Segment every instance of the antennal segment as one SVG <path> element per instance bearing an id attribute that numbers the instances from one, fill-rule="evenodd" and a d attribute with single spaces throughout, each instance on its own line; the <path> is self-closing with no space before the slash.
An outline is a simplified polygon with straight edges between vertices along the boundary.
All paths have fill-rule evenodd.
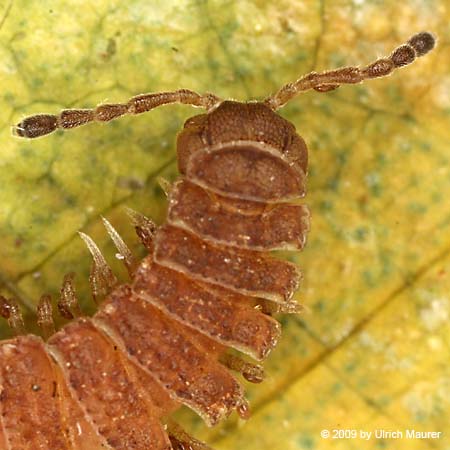
<path id="1" fill-rule="evenodd" d="M 93 109 L 72 109 L 62 110 L 58 115 L 44 114 L 40 114 L 27 117 L 18 124 L 13 127 L 13 134 L 26 138 L 36 138 L 53 132 L 58 129 L 68 129 L 77 127 L 94 121 L 105 122 L 115 119 L 128 114 L 135 115 L 146 112 L 163 105 L 176 103 L 187 104 L 196 107 L 201 107 L 209 110 L 217 104 L 221 102 L 221 99 L 213 94 L 208 94 L 202 95 L 186 89 L 181 89 L 176 91 L 155 93 L 142 94 L 131 98 L 126 103 L 110 104 L 102 104 L 98 105 Z"/>
<path id="2" fill-rule="evenodd" d="M 264 100 L 264 103 L 273 110 L 276 110 L 283 106 L 299 93 L 307 90 L 314 89 L 319 92 L 327 92 L 336 89 L 342 84 L 356 84 L 368 79 L 387 76 L 392 73 L 395 69 L 412 63 L 416 58 L 424 55 L 434 48 L 435 44 L 435 38 L 430 32 L 422 32 L 411 37 L 407 43 L 402 45 L 395 49 L 389 57 L 379 59 L 363 68 L 355 67 L 345 67 L 320 73 L 312 72 L 300 78 L 294 82 L 286 84 L 275 94 Z"/>

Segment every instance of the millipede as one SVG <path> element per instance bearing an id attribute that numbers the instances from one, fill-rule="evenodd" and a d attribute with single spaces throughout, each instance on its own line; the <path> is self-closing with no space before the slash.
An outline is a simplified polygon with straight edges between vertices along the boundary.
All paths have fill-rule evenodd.
<path id="1" fill-rule="evenodd" d="M 89 282 L 98 310 L 91 318 L 83 314 L 76 298 L 72 273 L 64 276 L 57 310 L 71 321 L 56 331 L 50 295 L 42 295 L 36 311 L 42 337 L 27 333 L 16 300 L 0 296 L 0 314 L 7 319 L 16 337 L 0 342 L 0 448 L 5 450 L 186 449 L 198 450 L 210 447 L 192 437 L 170 417 L 183 404 L 197 413 L 209 427 L 215 425 L 235 411 L 242 419 L 249 419 L 250 408 L 236 374 L 255 384 L 264 381 L 262 362 L 276 345 L 281 329 L 274 315 L 280 313 L 299 313 L 303 307 L 292 298 L 302 277 L 296 265 L 270 253 L 276 250 L 300 251 L 305 245 L 311 214 L 301 198 L 305 197 L 308 157 L 306 144 L 292 124 L 275 112 L 301 92 L 312 89 L 324 94 L 344 84 L 358 84 L 368 79 L 386 76 L 432 50 L 436 40 L 430 32 L 419 32 L 390 54 L 364 67 L 347 67 L 305 75 L 263 100 L 243 102 L 224 100 L 213 94 L 202 95 L 186 89 L 138 95 L 124 103 L 99 105 L 93 109 L 66 109 L 56 115 L 40 114 L 27 117 L 14 127 L 15 136 L 34 139 L 60 129 L 67 130 L 95 121 L 106 122 L 128 114 L 137 115 L 166 104 L 181 103 L 205 109 L 205 113 L 188 118 L 177 137 L 178 180 L 167 188 L 168 210 L 165 222 L 159 226 L 137 211 L 127 210 L 137 233 L 149 253 L 139 262 L 110 222 L 102 220 L 129 274 L 129 282 L 120 284 L 93 239 L 80 232 L 93 258 Z"/>

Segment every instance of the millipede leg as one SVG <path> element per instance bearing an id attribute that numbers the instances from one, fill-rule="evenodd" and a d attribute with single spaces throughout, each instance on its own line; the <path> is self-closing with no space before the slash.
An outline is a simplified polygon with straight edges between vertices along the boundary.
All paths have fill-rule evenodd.
<path id="1" fill-rule="evenodd" d="M 40 114 L 28 117 L 23 120 L 13 128 L 13 133 L 18 136 L 28 138 L 34 138 L 48 134 L 58 129 L 68 129 L 77 127 L 94 121 L 103 122 L 107 122 L 125 115 L 134 115 L 146 112 L 157 107 L 167 104 L 176 103 L 187 104 L 196 107 L 201 107 L 208 110 L 221 101 L 218 97 L 212 94 L 208 94 L 202 95 L 186 89 L 181 89 L 175 91 L 167 92 L 143 94 L 133 97 L 125 103 L 109 104 L 102 104 L 97 106 L 93 109 L 69 109 L 61 111 L 58 115 Z"/>
<path id="2" fill-rule="evenodd" d="M 26 334 L 23 318 L 19 307 L 17 302 L 13 299 L 6 299 L 4 296 L 0 295 L 0 315 L 8 320 L 8 324 L 16 335 L 22 335 Z"/>
<path id="3" fill-rule="evenodd" d="M 164 193 L 168 198 L 172 188 L 172 184 L 165 178 L 161 176 L 159 176 L 158 178 L 157 176 L 157 181 Z"/>
<path id="4" fill-rule="evenodd" d="M 51 297 L 47 294 L 43 294 L 40 299 L 37 308 L 37 324 L 42 330 L 44 337 L 47 338 L 51 336 L 55 331 L 55 327 L 53 319 L 52 312 Z"/>
<path id="5" fill-rule="evenodd" d="M 278 303 L 268 300 L 259 300 L 259 306 L 264 314 L 273 314 L 277 313 L 290 314 L 297 314 L 305 311 L 305 307 L 297 302 L 292 301 L 282 304 Z"/>
<path id="6" fill-rule="evenodd" d="M 173 421 L 170 418 L 167 422 L 167 427 L 170 441 L 174 450 L 213 450 L 203 442 L 197 440 L 189 435 L 180 425 Z"/>
<path id="7" fill-rule="evenodd" d="M 87 235 L 85 233 L 79 232 L 80 236 L 83 240 L 88 248 L 93 258 L 93 262 L 91 267 L 91 271 L 89 279 L 93 297 L 95 302 L 98 303 L 99 298 L 108 294 L 113 287 L 117 284 L 117 280 L 112 271 L 98 247 L 92 239 Z"/>
<path id="8" fill-rule="evenodd" d="M 72 271 L 64 276 L 63 283 L 60 292 L 60 299 L 57 304 L 60 315 L 65 318 L 70 320 L 76 317 L 82 316 L 82 312 L 80 308 L 78 300 L 76 296 L 73 280 L 74 280 L 75 275 Z"/>
<path id="9" fill-rule="evenodd" d="M 147 249 L 152 250 L 153 246 L 153 238 L 157 228 L 157 225 L 153 221 L 142 214 L 130 208 L 126 208 L 126 212 L 131 219 L 134 226 L 137 234 L 143 244 Z"/>
<path id="10" fill-rule="evenodd" d="M 242 401 L 237 406 L 236 410 L 240 418 L 244 420 L 248 420 L 250 417 L 251 413 L 249 404 L 247 400 L 246 399 L 242 399 Z"/>
<path id="11" fill-rule="evenodd" d="M 321 92 L 326 92 L 336 89 L 342 84 L 352 84 L 359 83 L 367 79 L 387 76 L 397 68 L 410 64 L 418 57 L 422 56 L 434 48 L 435 42 L 433 35 L 427 32 L 422 32 L 413 36 L 407 43 L 400 46 L 393 51 L 389 57 L 379 59 L 363 68 L 355 67 L 346 67 L 319 73 L 313 72 L 302 77 L 292 83 L 286 84 L 276 93 L 263 102 L 273 110 L 276 110 L 284 105 L 299 93 L 305 91 L 312 89 Z"/>
<path id="12" fill-rule="evenodd" d="M 137 265 L 136 260 L 133 255 L 131 251 L 122 238 L 109 221 L 103 217 L 102 218 L 103 223 L 108 233 L 116 247 L 119 253 L 116 256 L 120 259 L 122 259 L 126 267 L 131 278 Z"/>
<path id="13" fill-rule="evenodd" d="M 264 370 L 262 366 L 249 363 L 237 356 L 228 354 L 222 354 L 219 359 L 221 363 L 222 363 L 230 369 L 235 371 L 241 373 L 244 378 L 248 381 L 252 383 L 261 383 L 264 379 Z"/>

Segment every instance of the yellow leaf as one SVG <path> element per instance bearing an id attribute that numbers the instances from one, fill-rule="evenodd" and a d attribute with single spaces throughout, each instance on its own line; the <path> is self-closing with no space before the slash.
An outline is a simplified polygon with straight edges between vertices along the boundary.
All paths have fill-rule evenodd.
<path id="1" fill-rule="evenodd" d="M 184 425 L 219 449 L 406 449 L 449 449 L 450 393 L 449 345 L 450 291 L 450 201 L 449 144 L 450 140 L 449 5 L 445 0 L 393 1 L 342 0 L 338 2 L 278 0 L 240 1 L 76 1 L 20 0 L 0 2 L 0 234 L 2 241 L 0 264 L 0 293 L 19 296 L 32 331 L 32 311 L 41 293 L 50 292 L 56 298 L 64 273 L 77 272 L 76 286 L 85 311 L 94 311 L 87 280 L 91 261 L 76 231 L 91 234 L 111 262 L 116 259 L 99 216 L 106 216 L 136 251 L 141 252 L 123 208 L 129 206 L 162 223 L 165 212 L 165 195 L 156 181 L 159 175 L 175 180 L 175 136 L 186 118 L 197 113 L 187 106 L 168 106 L 137 117 L 127 117 L 108 124 L 94 124 L 31 141 L 11 137 L 10 126 L 31 114 L 125 100 L 138 93 L 186 88 L 241 100 L 261 98 L 302 74 L 347 65 L 361 65 L 387 54 L 417 31 L 430 30 L 440 38 L 436 50 L 389 77 L 327 93 L 307 92 L 279 112 L 296 126 L 310 148 L 309 203 L 313 216 L 307 250 L 292 257 L 304 270 L 304 284 L 296 297 L 311 310 L 302 317 L 283 317 L 284 337 L 266 365 L 268 377 L 262 385 L 248 387 L 254 415 L 246 425 L 232 418 L 217 429 L 208 429 L 187 410 L 177 414 Z M 424 440 L 402 438 L 341 439 L 321 438 L 322 429 L 387 430 L 447 431 L 440 438 Z M 4 322 L 0 329 L 2 339 L 11 334 Z M 113 269 L 126 279 L 117 260 Z"/>

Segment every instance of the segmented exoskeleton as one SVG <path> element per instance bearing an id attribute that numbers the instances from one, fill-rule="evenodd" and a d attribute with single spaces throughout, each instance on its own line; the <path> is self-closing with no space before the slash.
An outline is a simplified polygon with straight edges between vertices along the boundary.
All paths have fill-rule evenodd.
<path id="1" fill-rule="evenodd" d="M 223 101 L 214 95 L 202 95 L 186 90 L 137 96 L 123 104 L 101 105 L 92 110 L 66 110 L 57 115 L 39 115 L 26 118 L 14 129 L 18 136 L 32 138 L 44 135 L 60 128 L 72 128 L 93 121 L 107 121 L 126 114 L 138 114 L 168 103 L 183 103 L 204 108 L 208 112 L 188 119 L 178 137 L 177 146 L 180 178 L 169 190 L 169 206 L 166 223 L 159 227 L 137 212 L 130 213 L 139 236 L 150 254 L 138 263 L 109 222 L 104 222 L 130 273 L 130 283 L 119 286 L 96 245 L 88 236 L 81 234 L 94 258 L 91 282 L 94 297 L 100 297 L 112 287 L 93 318 L 83 317 L 76 302 L 71 276 L 65 277 L 59 309 L 62 315 L 75 320 L 54 333 L 49 297 L 43 296 L 38 308 L 38 320 L 48 338 L 44 340 L 24 332 L 19 311 L 13 301 L 0 297 L 0 313 L 7 318 L 18 336 L 0 343 L 0 448 L 9 450 L 26 449 L 198 449 L 207 447 L 186 434 L 167 417 L 182 404 L 191 407 L 212 427 L 235 409 L 241 417 L 248 418 L 248 406 L 241 386 L 228 369 L 236 371 L 252 382 L 262 382 L 262 368 L 226 352 L 230 346 L 262 362 L 274 347 L 280 334 L 280 325 L 270 314 L 281 312 L 297 312 L 302 308 L 291 299 L 299 284 L 300 272 L 296 266 L 267 254 L 274 249 L 298 250 L 303 248 L 309 227 L 309 211 L 299 200 L 304 196 L 307 170 L 307 147 L 293 126 L 274 112 L 298 93 L 310 89 L 325 93 L 341 85 L 387 75 L 397 68 L 410 63 L 433 48 L 435 39 L 427 32 L 416 35 L 386 58 L 380 59 L 364 68 L 348 67 L 321 73 L 312 73 L 286 85 L 262 102 Z"/>

